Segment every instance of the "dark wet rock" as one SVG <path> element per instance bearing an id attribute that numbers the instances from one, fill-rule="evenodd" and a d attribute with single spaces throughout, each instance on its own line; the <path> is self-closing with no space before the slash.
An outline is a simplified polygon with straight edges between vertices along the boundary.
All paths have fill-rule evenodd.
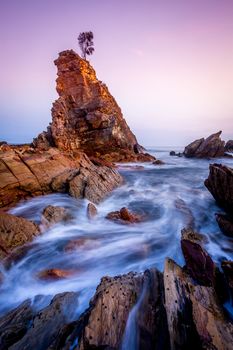
<path id="1" fill-rule="evenodd" d="M 33 238 L 40 234 L 38 226 L 32 222 L 20 217 L 17 217 L 13 215 L 1 212 L 0 213 L 0 259 L 2 259 L 9 255 L 14 249 L 24 244 L 33 240 Z"/>
<path id="2" fill-rule="evenodd" d="M 95 71 L 88 61 L 84 60 L 76 53 L 72 50 L 68 50 L 60 53 L 58 58 L 55 62 L 58 71 L 57 86 L 57 91 L 60 97 L 53 103 L 52 114 L 52 122 L 46 133 L 39 134 L 38 139 L 34 140 L 34 145 L 41 149 L 44 143 L 46 149 L 48 141 L 52 145 L 65 152 L 74 153 L 81 150 L 89 156 L 104 159 L 111 162 L 118 161 L 151 161 L 154 159 L 151 155 L 144 153 L 144 149 L 139 144 L 127 124 L 118 105 L 109 92 L 107 86 L 97 79 Z"/>
<path id="3" fill-rule="evenodd" d="M 96 217 L 98 213 L 97 209 L 93 203 L 88 203 L 87 210 L 87 216 L 89 220 L 90 218 L 90 220 L 95 218 Z"/>
<path id="4" fill-rule="evenodd" d="M 66 209 L 62 207 L 49 205 L 43 211 L 41 220 L 41 224 L 43 228 L 47 229 L 52 226 L 60 222 L 66 222 L 72 220 L 72 216 L 67 209 Z"/>
<path id="5" fill-rule="evenodd" d="M 221 230 L 224 234 L 228 236 L 233 237 L 233 220 L 230 216 L 217 213 L 219 214 L 215 214 L 216 220 Z"/>
<path id="6" fill-rule="evenodd" d="M 175 151 L 171 151 L 170 154 L 170 156 L 174 156 L 181 157 L 183 156 L 183 153 L 180 152 L 176 153 Z"/>
<path id="7" fill-rule="evenodd" d="M 229 140 L 226 144 L 225 147 L 225 151 L 231 153 L 233 153 L 233 140 Z"/>
<path id="8" fill-rule="evenodd" d="M 20 350 L 18 349 L 31 350 L 31 349 L 42 350 L 47 349 L 53 343 L 54 339 L 58 336 L 60 329 L 70 322 L 74 315 L 77 304 L 77 293 L 66 293 L 58 294 L 53 298 L 49 306 L 40 311 L 33 319 L 29 328 L 23 338 L 10 347 L 10 350 Z"/>
<path id="9" fill-rule="evenodd" d="M 51 280 L 58 280 L 68 278 L 74 275 L 75 271 L 73 270 L 63 270 L 65 269 L 51 268 L 53 269 L 44 270 L 38 273 L 37 276 L 39 279 L 47 281 Z"/>
<path id="10" fill-rule="evenodd" d="M 196 140 L 185 147 L 184 154 L 186 157 L 207 158 L 221 157 L 224 156 L 225 150 L 224 145 L 225 147 L 225 141 L 222 141 L 220 137 L 222 131 L 220 131 L 216 133 L 209 136 L 208 138 L 204 139 L 204 138 Z"/>
<path id="11" fill-rule="evenodd" d="M 229 298 L 231 303 L 232 303 L 233 297 L 233 261 L 222 261 L 221 266 L 223 271 L 226 278 L 226 279 L 230 294 L 230 298 Z"/>
<path id="12" fill-rule="evenodd" d="M 12 345 L 20 340 L 26 333 L 29 327 L 33 317 L 34 313 L 32 309 L 30 300 L 23 301 L 23 303 L 13 310 L 12 310 L 2 317 L 0 319 L 0 350 L 8 349 Z"/>
<path id="13" fill-rule="evenodd" d="M 156 165 L 163 165 L 166 163 L 163 161 L 158 159 L 154 161 L 153 164 Z"/>
<path id="14" fill-rule="evenodd" d="M 121 224 L 128 224 L 137 223 L 142 221 L 142 217 L 140 215 L 130 212 L 127 208 L 123 207 L 118 211 L 111 212 L 105 217 L 109 220 L 111 220 Z"/>
<path id="15" fill-rule="evenodd" d="M 196 284 L 181 267 L 179 267 L 172 259 L 167 259 L 165 263 L 164 275 L 165 301 L 171 345 L 171 349 L 230 349 L 233 339 L 233 325 L 227 320 L 223 310 L 218 301 L 218 298 L 213 287 L 209 287 Z"/>
<path id="16" fill-rule="evenodd" d="M 168 349 L 168 336 L 166 322 L 166 316 L 163 302 L 164 294 L 162 280 L 162 275 L 156 269 L 151 269 L 142 274 L 129 273 L 129 274 L 111 278 L 109 277 L 102 278 L 101 282 L 96 291 L 96 293 L 90 303 L 90 313 L 80 341 L 80 350 L 83 350 L 92 348 L 119 349 L 124 338 L 128 336 L 134 337 L 134 334 L 125 334 L 126 327 L 129 314 L 135 304 L 139 301 L 138 310 L 135 316 L 135 321 L 138 337 L 138 348 L 143 349 L 155 349 L 160 347 L 163 349 Z"/>
<path id="17" fill-rule="evenodd" d="M 211 193 L 219 205 L 223 208 L 228 212 L 233 215 L 233 169 L 229 167 L 219 164 L 211 164 L 209 168 L 209 176 L 205 181 L 205 185 Z"/>
<path id="18" fill-rule="evenodd" d="M 175 206 L 182 215 L 184 219 L 184 226 L 188 228 L 194 228 L 195 224 L 195 220 L 191 210 L 188 206 L 185 201 L 179 198 L 175 200 Z"/>
<path id="19" fill-rule="evenodd" d="M 204 249 L 201 244 L 202 239 L 200 235 L 196 233 L 189 229 L 183 229 L 182 231 L 181 246 L 182 250 L 185 260 L 186 264 L 186 268 L 192 278 L 202 285 L 209 286 L 214 286 L 216 279 L 216 267 L 210 256 L 208 254 Z"/>

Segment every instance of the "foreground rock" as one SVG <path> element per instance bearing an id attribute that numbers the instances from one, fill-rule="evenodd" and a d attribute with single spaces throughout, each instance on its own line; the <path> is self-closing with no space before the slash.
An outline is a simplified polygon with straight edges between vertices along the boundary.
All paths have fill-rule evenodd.
<path id="1" fill-rule="evenodd" d="M 92 163 L 84 153 L 77 153 L 75 158 L 64 154 L 57 149 L 51 148 L 46 151 L 40 152 L 33 150 L 27 150 L 19 152 L 17 148 L 12 148 L 8 151 L 0 152 L 0 207 L 6 208 L 13 205 L 21 199 L 29 198 L 38 195 L 46 194 L 54 192 L 68 193 L 77 198 L 86 198 L 94 202 L 98 202 L 107 196 L 111 191 L 122 183 L 122 178 L 116 170 L 106 166 L 99 166 Z"/>
<path id="2" fill-rule="evenodd" d="M 94 297 L 90 303 L 90 313 L 80 341 L 80 349 L 102 348 L 119 349 L 122 344 L 124 349 L 131 349 L 133 343 L 140 349 L 154 349 L 158 348 L 165 349 L 169 348 L 166 320 L 166 315 L 163 302 L 164 294 L 162 279 L 162 274 L 155 269 L 151 269 L 142 274 L 129 273 L 129 274 L 112 278 L 108 277 L 103 278 L 97 289 Z M 134 306 L 136 313 L 131 310 Z M 129 317 L 130 311 L 132 316 Z"/>
<path id="3" fill-rule="evenodd" d="M 14 249 L 24 244 L 33 240 L 33 238 L 40 234 L 38 226 L 32 222 L 20 217 L 17 217 L 13 215 L 1 212 L 0 213 L 0 259 L 7 257 Z"/>
<path id="4" fill-rule="evenodd" d="M 211 164 L 209 170 L 210 170 L 209 174 L 208 179 L 205 180 L 205 185 L 220 206 L 225 209 L 228 213 L 233 215 L 233 169 L 223 165 L 219 164 Z"/>
<path id="5" fill-rule="evenodd" d="M 12 350 L 20 349 L 29 350 L 34 349 L 41 350 L 48 349 L 52 345 L 54 341 L 59 335 L 61 328 L 65 325 L 71 320 L 74 315 L 75 311 L 75 307 L 77 307 L 77 299 L 78 297 L 76 293 L 63 293 L 55 296 L 51 302 L 49 306 L 44 309 L 36 314 L 33 318 L 30 323 L 27 324 L 27 330 L 25 334 L 21 334 L 21 339 L 14 343 L 10 348 Z M 0 332 L 1 334 L 1 327 Z"/>
<path id="6" fill-rule="evenodd" d="M 225 150 L 225 141 L 222 141 L 220 137 L 222 131 L 220 131 L 216 133 L 211 135 L 207 138 L 205 140 L 204 138 L 196 140 L 185 147 L 184 154 L 186 157 L 207 158 L 221 157 L 224 156 Z"/>
<path id="7" fill-rule="evenodd" d="M 220 304 L 214 288 L 200 285 L 191 279 L 187 273 L 172 260 L 168 259 L 165 264 L 164 275 L 165 296 L 168 325 L 170 337 L 171 349 L 210 349 L 227 350 L 231 349 L 233 338 L 233 326 L 231 322 L 227 320 L 223 309 Z"/>
<path id="8" fill-rule="evenodd" d="M 105 217 L 109 220 L 114 221 L 121 224 L 130 224 L 137 223 L 142 221 L 142 217 L 141 216 L 131 212 L 126 208 L 124 207 L 117 211 L 111 212 Z"/>
<path id="9" fill-rule="evenodd" d="M 55 206 L 49 205 L 44 209 L 42 213 L 41 224 L 43 228 L 43 229 L 47 229 L 56 224 L 63 221 L 64 222 L 71 220 L 72 218 L 71 214 L 68 211 L 68 210 L 62 207 Z"/>
<path id="10" fill-rule="evenodd" d="M 53 103 L 52 114 L 52 122 L 47 132 L 40 134 L 34 142 L 34 146 L 40 149 L 48 148 L 48 145 L 55 146 L 59 149 L 68 152 L 74 152 L 82 150 L 89 156 L 100 158 L 110 161 L 150 161 L 155 158 L 148 154 L 144 154 L 144 150 L 137 142 L 136 138 L 131 131 L 123 117 L 122 113 L 114 98 L 110 94 L 106 85 L 97 79 L 96 74 L 94 70 L 88 61 L 84 60 L 72 50 L 68 50 L 60 53 L 58 58 L 55 62 L 58 71 L 57 86 L 57 91 L 60 97 Z"/>

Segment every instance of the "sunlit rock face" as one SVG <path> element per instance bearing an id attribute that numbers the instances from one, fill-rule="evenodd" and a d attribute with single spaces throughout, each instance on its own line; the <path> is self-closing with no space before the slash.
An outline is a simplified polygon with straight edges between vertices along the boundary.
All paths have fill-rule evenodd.
<path id="1" fill-rule="evenodd" d="M 54 103 L 52 109 L 52 120 L 50 132 L 55 146 L 61 150 L 74 152 L 77 150 L 82 150 L 89 156 L 94 156 L 113 161 L 141 160 L 150 161 L 153 157 L 143 154 L 143 148 L 138 145 L 136 138 L 128 126 L 122 114 L 121 110 L 113 97 L 109 92 L 106 85 L 96 78 L 96 74 L 89 62 L 83 59 L 72 50 L 60 52 L 58 59 L 54 61 L 57 68 L 58 77 L 56 81 L 56 86 L 59 97 Z"/>

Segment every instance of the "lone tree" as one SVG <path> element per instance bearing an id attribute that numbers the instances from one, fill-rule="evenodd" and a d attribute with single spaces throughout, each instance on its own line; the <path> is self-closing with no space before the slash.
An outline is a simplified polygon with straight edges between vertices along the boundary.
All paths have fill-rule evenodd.
<path id="1" fill-rule="evenodd" d="M 94 36 L 92 31 L 88 31 L 90 32 L 83 32 L 79 34 L 78 39 L 79 45 L 81 49 L 82 53 L 82 56 L 85 60 L 86 58 L 86 56 L 89 55 L 93 54 L 94 50 L 94 41 L 93 43 Z"/>

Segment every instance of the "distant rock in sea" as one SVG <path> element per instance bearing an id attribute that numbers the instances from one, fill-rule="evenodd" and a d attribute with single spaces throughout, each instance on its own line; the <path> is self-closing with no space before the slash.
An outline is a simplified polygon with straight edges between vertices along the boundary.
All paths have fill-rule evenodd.
<path id="1" fill-rule="evenodd" d="M 224 156 L 225 150 L 225 141 L 222 141 L 220 137 L 222 131 L 220 131 L 216 133 L 211 135 L 207 138 L 206 139 L 202 138 L 194 141 L 187 146 L 185 147 L 184 154 L 186 157 L 205 158 L 209 158 L 220 157 Z"/>
<path id="2" fill-rule="evenodd" d="M 117 162 L 128 161 L 151 161 L 155 158 L 144 152 L 144 147 L 139 145 L 135 136 L 131 131 L 124 118 L 120 108 L 104 83 L 97 79 L 95 71 L 88 61 L 83 59 L 71 49 L 60 53 L 58 59 L 54 61 L 58 71 L 57 86 L 57 91 L 60 97 L 53 103 L 52 114 L 52 122 L 47 131 L 40 134 L 34 141 L 34 146 L 40 149 L 45 149 L 51 146 L 54 146 L 61 150 L 74 153 L 80 150 L 91 156 L 109 161 Z"/>
<path id="3" fill-rule="evenodd" d="M 225 152 L 233 153 L 233 140 L 230 140 L 226 143 L 225 148 Z"/>

